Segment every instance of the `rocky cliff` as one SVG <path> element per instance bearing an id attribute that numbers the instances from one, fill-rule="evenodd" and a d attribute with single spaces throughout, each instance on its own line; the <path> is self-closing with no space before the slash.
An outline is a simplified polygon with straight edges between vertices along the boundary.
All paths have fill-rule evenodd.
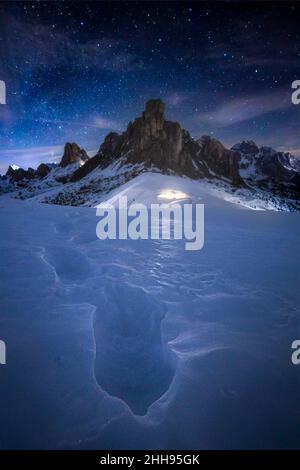
<path id="1" fill-rule="evenodd" d="M 66 143 L 64 149 L 64 153 L 61 160 L 60 165 L 61 167 L 65 167 L 70 164 L 82 161 L 82 162 L 86 162 L 89 158 L 85 150 L 81 148 L 75 143 L 71 143 Z"/>
<path id="2" fill-rule="evenodd" d="M 219 141 L 205 137 L 200 143 L 194 140 L 186 130 L 182 129 L 179 123 L 165 120 L 165 105 L 161 100 L 155 99 L 147 102 L 142 116 L 129 123 L 125 132 L 120 135 L 116 133 L 108 134 L 96 155 L 74 173 L 72 180 L 78 181 L 97 167 L 104 168 L 116 160 L 121 159 L 123 165 L 128 164 L 141 164 L 146 168 L 152 167 L 165 172 L 173 172 L 179 175 L 184 175 L 194 178 L 202 178 L 223 177 L 237 185 L 242 184 L 238 169 L 239 153 L 225 149 Z"/>

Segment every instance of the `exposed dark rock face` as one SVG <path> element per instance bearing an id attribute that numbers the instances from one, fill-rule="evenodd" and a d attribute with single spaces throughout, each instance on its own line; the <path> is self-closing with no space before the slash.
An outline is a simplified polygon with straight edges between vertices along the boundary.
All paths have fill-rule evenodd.
<path id="1" fill-rule="evenodd" d="M 85 162 L 89 159 L 89 158 L 85 150 L 80 148 L 76 143 L 66 143 L 64 149 L 64 153 L 61 160 L 60 165 L 61 167 L 65 167 L 70 164 L 77 162 L 81 160 Z"/>
<path id="2" fill-rule="evenodd" d="M 207 138 L 200 145 L 192 139 L 189 133 L 181 128 L 179 123 L 166 120 L 164 115 L 165 105 L 161 100 L 149 100 L 142 115 L 129 124 L 124 134 L 111 133 L 106 137 L 97 154 L 74 173 L 71 181 L 78 181 L 97 167 L 104 168 L 113 162 L 119 159 L 125 164 L 141 164 L 146 168 L 154 167 L 160 170 L 188 176 L 194 178 L 208 178 L 221 176 L 226 178 L 236 185 L 242 183 L 238 173 L 238 165 L 239 155 L 226 149 L 217 141 Z M 212 156 L 208 153 L 212 151 Z"/>
<path id="3" fill-rule="evenodd" d="M 240 155 L 240 173 L 248 185 L 254 186 L 263 189 L 271 190 L 275 194 L 281 196 L 299 200 L 300 198 L 300 161 L 288 153 L 278 152 L 269 147 L 258 147 L 253 141 L 244 141 L 231 148 Z"/>
<path id="4" fill-rule="evenodd" d="M 164 114 L 165 106 L 163 102 L 159 100 L 151 100 L 146 103 L 146 108 L 141 117 L 137 118 L 134 122 L 130 122 L 125 132 L 120 136 L 114 138 L 109 154 L 106 151 L 107 145 L 105 141 L 99 152 L 108 163 L 119 157 L 123 157 L 124 163 L 131 164 L 141 163 L 148 167 L 153 166 L 161 170 L 173 171 L 179 174 L 188 174 L 191 176 L 200 170 L 193 168 L 191 151 L 197 152 L 197 145 L 192 145 L 190 135 L 182 130 L 178 123 L 165 120 Z M 203 173 L 207 173 L 203 167 Z"/>
<path id="5" fill-rule="evenodd" d="M 209 136 L 203 136 L 197 141 L 201 149 L 198 158 L 203 161 L 206 162 L 211 171 L 217 176 L 222 176 L 230 180 L 234 185 L 242 185 L 243 183 L 239 173 L 240 153 L 226 149 L 221 142 Z"/>
<path id="6" fill-rule="evenodd" d="M 80 180 L 97 167 L 101 167 L 102 161 L 102 156 L 103 155 L 98 155 L 98 154 L 88 160 L 85 164 L 76 170 L 75 171 L 71 177 L 69 181 L 74 182 Z"/>
<path id="7" fill-rule="evenodd" d="M 27 168 L 29 169 L 25 170 L 21 168 L 17 168 L 15 169 L 10 166 L 9 167 L 6 174 L 6 177 L 9 177 L 12 182 L 14 182 L 18 183 L 24 180 L 24 181 L 29 180 L 36 178 L 43 178 L 50 172 L 51 168 L 47 164 L 41 163 L 35 171 L 33 168 Z"/>
<path id="8" fill-rule="evenodd" d="M 232 149 L 237 151 L 241 154 L 249 155 L 250 156 L 254 156 L 258 154 L 259 150 L 259 148 L 256 144 L 256 143 L 250 140 L 245 140 L 247 141 L 242 141 L 242 142 L 233 146 Z"/>
<path id="9" fill-rule="evenodd" d="M 41 179 L 45 177 L 49 173 L 51 169 L 47 164 L 41 163 L 38 167 L 36 171 L 36 176 Z"/>
<path id="10" fill-rule="evenodd" d="M 15 169 L 10 166 L 9 167 L 6 173 L 6 175 L 14 182 L 19 182 L 26 179 L 32 179 L 35 177 L 35 173 L 34 169 L 30 168 L 27 169 L 29 170 L 25 170 L 21 168 L 17 168 Z"/>

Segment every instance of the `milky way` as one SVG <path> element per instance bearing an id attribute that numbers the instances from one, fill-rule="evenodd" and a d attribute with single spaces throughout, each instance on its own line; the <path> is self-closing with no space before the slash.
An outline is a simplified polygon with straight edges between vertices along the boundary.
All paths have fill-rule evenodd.
<path id="1" fill-rule="evenodd" d="M 299 133 L 300 107 L 291 103 L 291 82 L 300 78 L 300 42 L 299 35 L 300 5 L 295 2 L 96 2 L 1 2 L 0 7 L 0 79 L 5 80 L 7 89 L 7 104 L 0 107 L 0 172 L 10 163 L 34 167 L 39 161 L 55 161 L 61 154 L 63 144 L 67 141 L 75 141 L 91 153 L 97 150 L 105 135 L 111 130 L 122 131 L 130 120 L 141 113 L 146 99 L 159 97 L 167 103 L 167 117 L 177 120 L 196 137 L 205 134 L 214 136 L 230 146 L 244 138 L 300 155 L 300 140 Z"/>

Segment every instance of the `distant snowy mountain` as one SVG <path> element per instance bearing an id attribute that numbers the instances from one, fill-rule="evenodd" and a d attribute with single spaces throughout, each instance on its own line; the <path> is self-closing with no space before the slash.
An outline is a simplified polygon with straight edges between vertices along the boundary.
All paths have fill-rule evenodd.
<path id="1" fill-rule="evenodd" d="M 198 140 L 194 140 L 186 130 L 182 129 L 179 123 L 166 120 L 164 115 L 165 105 L 161 100 L 148 100 L 142 116 L 129 123 L 126 130 L 121 134 L 113 132 L 109 133 L 94 157 L 89 158 L 86 152 L 74 143 L 66 143 L 60 165 L 41 164 L 36 170 L 9 167 L 6 176 L 2 177 L 0 183 L 0 192 L 12 192 L 14 197 L 24 199 L 33 197 L 43 202 L 66 205 L 93 205 L 106 193 L 145 172 L 165 173 L 208 182 L 216 188 L 222 187 L 222 192 L 227 198 L 236 193 L 240 202 L 246 199 L 254 209 L 260 206 L 270 209 L 300 211 L 300 162 L 289 153 L 278 152 L 268 147 L 259 147 L 252 141 L 244 141 L 227 150 L 221 142 L 209 136 L 203 136 Z"/>
<path id="2" fill-rule="evenodd" d="M 60 187 L 67 182 L 75 171 L 89 159 L 84 149 L 82 149 L 75 143 L 66 143 L 60 164 L 48 163 L 41 163 L 36 170 L 29 168 L 25 170 L 15 165 L 10 165 L 5 176 L 0 177 L 0 194 L 10 192 L 14 193 L 15 197 L 23 199 L 36 196 L 47 191 Z"/>
<path id="3" fill-rule="evenodd" d="M 240 175 L 249 187 L 259 188 L 268 190 L 277 195 L 297 200 L 299 200 L 300 192 L 300 161 L 289 153 L 278 152 L 271 148 L 265 146 L 259 147 L 252 141 L 244 141 L 233 146 L 231 150 L 240 153 L 239 171 Z"/>

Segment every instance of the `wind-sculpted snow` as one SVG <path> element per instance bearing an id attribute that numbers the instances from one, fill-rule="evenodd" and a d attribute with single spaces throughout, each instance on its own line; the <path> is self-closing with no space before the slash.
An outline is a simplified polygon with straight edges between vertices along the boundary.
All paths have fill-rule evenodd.
<path id="1" fill-rule="evenodd" d="M 161 335 L 161 324 L 164 317 L 164 304 L 155 300 L 153 296 L 146 293 L 142 288 L 125 283 L 111 287 L 109 285 L 106 290 L 106 297 L 101 305 L 97 307 L 94 324 L 94 331 L 96 346 L 95 375 L 100 386 L 112 395 L 123 399 L 136 414 L 145 414 L 149 406 L 163 395 L 169 387 L 173 373 L 173 369 L 170 351 Z"/>
<path id="2" fill-rule="evenodd" d="M 94 208 L 46 205 L 30 200 L 20 201 L 3 196 L 0 201 L 1 233 L 1 284 L 0 337 L 7 345 L 7 364 L 0 369 L 0 448 L 174 448 L 284 448 L 299 447 L 299 370 L 290 361 L 291 343 L 299 334 L 299 236 L 300 220 L 298 214 L 249 210 L 221 199 L 207 187 L 185 179 L 153 174 L 141 176 L 121 188 L 131 201 L 149 204 L 164 190 L 179 190 L 188 195 L 191 201 L 205 203 L 205 244 L 202 250 L 191 252 L 184 250 L 184 240 L 99 240 L 96 236 L 97 216 Z M 116 190 L 105 198 L 115 202 Z"/>

